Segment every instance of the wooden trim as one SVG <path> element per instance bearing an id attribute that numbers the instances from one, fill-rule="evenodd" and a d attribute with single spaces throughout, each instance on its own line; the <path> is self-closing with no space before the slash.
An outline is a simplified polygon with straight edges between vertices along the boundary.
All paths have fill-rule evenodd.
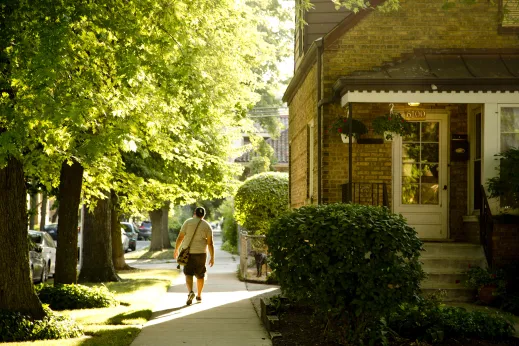
<path id="1" fill-rule="evenodd" d="M 316 63 L 317 57 L 316 58 L 317 47 L 314 41 L 305 54 L 302 61 L 299 66 L 288 86 L 283 96 L 282 100 L 290 104 L 296 92 L 303 81 L 309 72 L 312 66 Z"/>

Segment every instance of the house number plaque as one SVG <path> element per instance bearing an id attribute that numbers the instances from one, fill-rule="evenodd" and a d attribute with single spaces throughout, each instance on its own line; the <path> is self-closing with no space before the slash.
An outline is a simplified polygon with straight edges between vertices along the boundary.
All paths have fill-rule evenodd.
<path id="1" fill-rule="evenodd" d="M 405 111 L 404 115 L 404 119 L 407 121 L 421 121 L 426 120 L 426 111 L 424 110 L 413 110 L 411 111 Z"/>

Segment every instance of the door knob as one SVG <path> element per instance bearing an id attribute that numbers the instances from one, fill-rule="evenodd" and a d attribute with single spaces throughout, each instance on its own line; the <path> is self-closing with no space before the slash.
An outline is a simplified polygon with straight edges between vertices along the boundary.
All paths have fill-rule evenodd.
<path id="1" fill-rule="evenodd" d="M 447 190 L 447 185 L 444 185 L 443 190 Z"/>

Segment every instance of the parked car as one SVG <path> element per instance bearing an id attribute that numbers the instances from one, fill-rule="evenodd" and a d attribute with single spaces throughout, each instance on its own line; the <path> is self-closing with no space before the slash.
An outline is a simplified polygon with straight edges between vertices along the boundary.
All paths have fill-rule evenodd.
<path id="1" fill-rule="evenodd" d="M 139 237 L 138 227 L 134 224 L 130 222 L 121 222 L 121 225 L 129 239 L 129 248 L 133 251 L 137 250 L 136 249 L 136 243 Z"/>
<path id="2" fill-rule="evenodd" d="M 128 252 L 129 248 L 129 238 L 126 234 L 125 230 L 122 227 L 121 229 L 121 236 L 123 248 L 124 253 Z"/>
<path id="3" fill-rule="evenodd" d="M 56 255 L 56 245 L 54 241 L 51 236 L 47 232 L 43 232 L 39 231 L 29 230 L 29 237 L 36 245 L 42 249 L 41 254 L 45 263 L 46 267 L 46 276 L 54 276 L 55 271 Z"/>
<path id="4" fill-rule="evenodd" d="M 44 231 L 48 233 L 56 243 L 57 240 L 57 232 L 58 224 L 56 223 L 52 223 L 44 226 Z"/>
<path id="5" fill-rule="evenodd" d="M 141 224 L 140 228 L 139 226 L 139 240 L 148 240 L 151 238 L 152 230 L 152 225 L 151 221 L 144 221 Z"/>
<path id="6" fill-rule="evenodd" d="M 47 279 L 46 268 L 46 264 L 42 254 L 43 249 L 33 241 L 30 236 L 28 236 L 29 246 L 29 255 L 31 275 L 33 283 L 41 282 L 45 282 Z"/>

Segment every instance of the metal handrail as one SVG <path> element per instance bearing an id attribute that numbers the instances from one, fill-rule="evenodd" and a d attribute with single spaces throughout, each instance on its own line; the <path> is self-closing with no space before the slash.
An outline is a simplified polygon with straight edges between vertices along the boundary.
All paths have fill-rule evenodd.
<path id="1" fill-rule="evenodd" d="M 353 188 L 350 189 L 350 184 L 348 183 L 341 185 L 342 189 L 342 203 L 354 203 L 368 205 L 378 205 L 382 206 L 389 207 L 388 199 L 387 186 L 385 182 L 374 183 L 356 182 L 352 183 Z"/>
<path id="2" fill-rule="evenodd" d="M 492 253 L 492 236 L 494 223 L 491 211 L 486 194 L 485 190 L 483 185 L 480 186 L 482 203 L 481 204 L 479 225 L 480 231 L 480 242 L 483 247 L 488 266 L 491 268 L 493 266 Z"/>

